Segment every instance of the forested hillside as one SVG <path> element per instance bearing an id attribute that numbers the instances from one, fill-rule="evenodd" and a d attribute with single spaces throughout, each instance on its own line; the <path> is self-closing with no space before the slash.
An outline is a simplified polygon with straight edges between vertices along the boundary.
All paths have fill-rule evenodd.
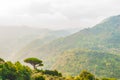
<path id="1" fill-rule="evenodd" d="M 98 71 L 99 72 L 95 72 L 97 76 L 105 76 L 109 77 L 110 76 L 117 77 L 119 76 L 115 74 L 118 74 L 119 68 L 119 59 L 120 47 L 119 43 L 120 39 L 120 16 L 118 15 L 119 16 L 114 16 L 106 19 L 104 20 L 100 23 L 91 28 L 87 28 L 66 37 L 60 38 L 52 41 L 42 46 L 39 46 L 32 48 L 29 50 L 29 45 L 20 51 L 19 54 L 21 53 L 21 57 L 17 58 L 20 59 L 32 56 L 38 57 L 43 59 L 45 63 L 45 67 L 50 68 L 55 68 L 59 69 L 65 74 L 69 74 L 69 72 L 73 75 L 78 74 L 78 71 L 82 71 L 80 70 L 85 69 L 92 71 L 93 73 L 95 69 L 95 66 L 99 66 L 96 68 Z M 61 54 L 63 58 L 64 57 L 65 62 L 63 61 L 64 62 L 60 64 L 59 62 L 61 58 Z M 68 50 L 73 50 L 72 54 L 74 56 L 70 56 L 71 52 L 69 54 Z M 74 67 L 69 67 L 72 65 L 74 65 Z M 106 65 L 115 65 L 113 66 L 108 66 Z M 79 49 L 76 51 L 73 49 Z M 65 54 L 63 53 L 66 52 L 68 53 Z M 68 57 L 70 58 L 68 60 L 67 56 Z M 82 67 L 80 66 L 84 66 L 84 68 Z M 31 43 L 34 44 L 34 43 L 35 42 Z M 88 50 L 88 52 L 85 51 Z M 28 55 L 25 54 L 28 53 Z M 77 71 L 76 72 L 75 69 L 77 70 Z M 86 61 L 88 62 L 83 62 Z M 97 62 L 92 62 L 95 61 Z M 63 66 L 65 67 L 60 67 Z M 105 68 L 108 67 L 110 68 Z M 82 48 L 82 52 L 81 50 Z M 65 57 L 66 55 L 67 57 Z M 90 62 L 89 60 L 90 58 Z M 76 53 L 77 52 L 77 55 Z M 85 57 L 82 57 L 83 56 Z M 66 70 L 63 70 L 64 69 Z M 112 70 L 113 69 L 115 70 Z"/>
<path id="2" fill-rule="evenodd" d="M 51 68 L 56 69 L 62 72 L 66 75 L 75 75 L 79 74 L 80 71 L 85 70 L 89 71 L 93 73 L 97 76 L 102 77 L 113 77 L 120 78 L 119 75 L 120 75 L 119 71 L 120 73 L 120 56 L 115 55 L 107 52 L 96 50 L 80 49 L 75 49 L 73 50 L 69 50 L 63 53 L 56 62 L 53 66 L 53 67 Z"/>
<path id="3" fill-rule="evenodd" d="M 91 28 L 87 28 L 73 34 L 70 34 L 74 32 L 74 31 L 65 30 L 55 31 L 48 30 L 44 29 L 36 29 L 25 27 L 27 28 L 14 28 L 10 29 L 8 28 L 4 28 L 1 32 L 1 41 L 0 39 L 1 47 L 1 58 L 5 57 L 7 59 L 11 57 L 11 60 L 17 61 L 18 60 L 22 62 L 23 64 L 23 59 L 30 57 L 36 57 L 40 59 L 43 59 L 44 63 L 44 69 L 56 69 L 61 72 L 65 75 L 77 75 L 83 70 L 87 70 L 93 73 L 98 77 L 109 77 L 120 78 L 119 76 L 120 66 L 120 44 L 119 46 L 120 40 L 120 16 L 118 15 L 119 16 L 114 16 L 106 19 L 104 20 L 100 23 Z M 2 34 L 6 34 L 6 36 L 2 36 Z M 7 36 L 9 35 L 10 37 Z"/>
<path id="4" fill-rule="evenodd" d="M 62 73 L 61 73 L 56 70 L 44 70 L 39 68 L 43 66 L 43 64 L 42 60 L 32 57 L 31 58 L 27 58 L 23 61 L 26 63 L 30 64 L 30 65 L 34 67 L 32 68 L 28 67 L 30 66 L 23 65 L 18 61 L 14 63 L 13 63 L 10 61 L 5 61 L 4 59 L 0 58 L 0 80 L 117 80 L 117 78 L 103 77 L 104 76 L 100 77 L 97 77 L 93 74 L 87 71 L 88 70 L 84 70 L 80 72 L 79 71 L 79 75 L 72 76 L 68 75 L 70 76 L 63 76 Z"/>

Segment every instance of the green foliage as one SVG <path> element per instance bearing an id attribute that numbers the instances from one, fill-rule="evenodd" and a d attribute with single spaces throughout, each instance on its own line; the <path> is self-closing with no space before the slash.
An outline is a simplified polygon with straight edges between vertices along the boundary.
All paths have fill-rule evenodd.
<path id="1" fill-rule="evenodd" d="M 0 64 L 3 64 L 5 62 L 1 57 L 0 60 Z"/>
<path id="2" fill-rule="evenodd" d="M 95 76 L 92 74 L 86 71 L 82 71 L 78 77 L 77 76 L 75 80 L 95 80 Z"/>
<path id="3" fill-rule="evenodd" d="M 115 78 L 103 78 L 100 80 L 118 80 Z"/>
<path id="4" fill-rule="evenodd" d="M 105 52 L 102 52 L 98 50 L 94 51 L 96 50 L 82 49 L 72 49 L 74 50 L 70 50 L 63 53 L 58 59 L 54 65 L 53 68 L 58 70 L 64 74 L 65 75 L 72 75 L 74 76 L 79 74 L 79 72 L 81 72 L 83 70 L 87 70 L 93 73 L 97 76 L 102 77 L 111 77 L 120 78 L 120 67 L 119 69 L 120 63 L 120 56 L 118 55 L 113 54 Z"/>
<path id="5" fill-rule="evenodd" d="M 12 80 L 16 80 L 17 78 L 17 71 L 15 65 L 10 62 L 6 62 L 3 67 L 2 70 L 2 79 L 4 80 L 8 79 Z"/>
<path id="6" fill-rule="evenodd" d="M 32 79 L 35 80 L 45 80 L 45 77 L 39 73 L 35 73 L 37 74 L 32 75 Z"/>
<path id="7" fill-rule="evenodd" d="M 0 80 L 2 80 L 1 76 L 0 75 Z"/>
<path id="8" fill-rule="evenodd" d="M 120 16 L 114 16 L 110 18 L 105 20 L 91 28 L 84 29 L 76 33 L 66 37 L 57 39 L 45 44 L 46 45 L 40 46 L 34 46 L 34 44 L 39 44 L 37 43 L 33 42 L 31 46 L 34 48 L 29 48 L 29 44 L 27 47 L 27 51 L 23 50 L 23 53 L 27 53 L 31 52 L 30 54 L 40 57 L 44 57 L 44 62 L 46 66 L 44 67 L 50 68 L 54 66 L 58 66 L 57 67 L 56 69 L 60 69 L 63 73 L 67 74 L 71 73 L 73 75 L 80 73 L 78 72 L 85 68 L 94 73 L 98 76 L 111 77 L 109 76 L 116 77 L 120 77 L 115 74 L 119 74 L 119 61 L 118 56 L 116 59 L 115 55 L 112 55 L 108 54 L 110 53 L 113 54 L 120 55 L 120 44 L 119 46 L 120 40 Z M 68 59 L 68 60 L 63 61 L 64 59 L 61 61 L 63 62 L 59 64 L 58 60 L 57 62 L 59 56 L 65 51 L 69 50 L 70 49 L 72 50 L 76 48 L 80 48 L 84 49 L 84 51 L 74 55 L 74 56 L 70 56 L 68 53 L 69 56 L 67 57 L 67 54 L 65 54 L 61 56 L 63 56 Z M 85 50 L 87 49 L 91 50 L 86 54 Z M 89 54 L 93 54 L 93 59 Z M 99 52 L 94 52 L 92 51 L 95 50 Z M 38 54 L 39 52 L 44 53 L 42 54 Z M 107 54 L 110 57 L 108 58 L 107 59 Z M 99 53 L 102 53 L 102 55 L 100 54 L 99 56 Z M 96 55 L 98 59 L 95 58 Z M 94 56 L 93 52 L 94 53 L 96 54 Z M 101 57 L 103 59 L 100 59 Z M 67 62 L 66 63 L 66 64 L 63 63 Z M 66 55 L 66 57 L 64 56 L 65 55 Z M 79 57 L 76 56 L 78 55 Z M 85 57 L 80 57 L 83 56 Z M 113 56 L 113 60 L 112 57 L 112 56 Z M 61 62 L 60 59 L 59 61 Z M 53 65 L 56 64 L 58 65 Z M 39 42 L 38 40 L 37 42 Z M 104 56 L 105 54 L 105 58 Z M 49 55 L 49 59 L 48 57 Z M 72 65 L 71 63 L 72 61 Z M 32 54 L 33 53 L 35 54 Z M 84 54 L 81 54 L 82 53 Z M 98 56 L 97 54 L 98 53 Z M 100 58 L 99 57 L 100 55 Z M 71 66 L 73 67 L 70 67 Z"/>
<path id="9" fill-rule="evenodd" d="M 49 75 L 62 77 L 62 74 L 60 73 L 56 70 L 52 71 L 53 70 L 46 70 L 45 69 L 44 74 L 48 74 Z"/>
<path id="10" fill-rule="evenodd" d="M 19 78 L 19 80 L 29 80 L 31 79 L 31 73 L 32 73 L 31 69 L 27 66 L 20 65 L 22 64 L 20 62 L 16 62 L 15 65 L 17 70 L 17 74 Z M 22 79 L 20 79 L 20 78 L 21 78 Z"/>
<path id="11" fill-rule="evenodd" d="M 12 62 L 8 61 L 4 63 L 1 68 L 0 80 L 99 80 L 99 79 L 94 76 L 94 75 L 87 71 L 86 70 L 81 72 L 78 76 L 70 76 L 62 77 L 62 74 L 60 73 L 56 70 L 52 71 L 53 70 L 40 70 L 38 69 L 32 70 L 27 66 L 22 65 L 20 62 L 17 62 L 13 64 Z M 100 80 L 118 80 L 115 78 L 101 78 Z M 85 51 L 88 52 L 90 51 Z"/>
<path id="12" fill-rule="evenodd" d="M 1 57 L 0 60 L 0 77 L 2 75 L 2 71 L 3 65 L 5 62 Z"/>
<path id="13" fill-rule="evenodd" d="M 29 67 L 21 65 L 19 62 L 17 62 L 14 64 L 11 62 L 5 62 L 4 66 L 3 64 L 2 73 L 2 79 L 5 80 L 7 79 L 12 80 L 30 80 L 31 78 L 31 71 Z"/>
<path id="14" fill-rule="evenodd" d="M 70 76 L 66 76 L 65 79 L 66 80 L 74 80 L 74 77 L 69 75 Z"/>
<path id="15" fill-rule="evenodd" d="M 40 77 L 35 77 L 35 80 L 44 80 L 46 79 L 42 76 L 38 76 Z"/>
<path id="16" fill-rule="evenodd" d="M 42 66 L 43 66 L 42 61 L 42 60 L 35 58 L 28 58 L 24 60 L 24 62 L 29 63 L 33 66 L 34 69 L 37 69 L 37 67 Z"/>

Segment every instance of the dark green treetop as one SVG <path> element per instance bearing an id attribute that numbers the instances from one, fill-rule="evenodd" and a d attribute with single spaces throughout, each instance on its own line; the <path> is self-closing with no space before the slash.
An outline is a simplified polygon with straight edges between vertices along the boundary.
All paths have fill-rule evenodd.
<path id="1" fill-rule="evenodd" d="M 29 63 L 33 66 L 34 69 L 37 69 L 37 67 L 42 66 L 43 66 L 42 61 L 42 60 L 35 58 L 28 58 L 24 60 L 24 62 Z"/>

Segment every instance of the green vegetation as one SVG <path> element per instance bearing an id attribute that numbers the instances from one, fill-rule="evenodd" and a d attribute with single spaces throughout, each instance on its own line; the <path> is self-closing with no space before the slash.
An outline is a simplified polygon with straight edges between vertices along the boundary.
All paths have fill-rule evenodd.
<path id="1" fill-rule="evenodd" d="M 94 75 L 86 71 L 82 71 L 79 76 L 75 77 L 75 80 L 96 80 Z"/>
<path id="2" fill-rule="evenodd" d="M 9 62 L 5 62 L 3 65 L 1 72 L 2 80 L 7 80 L 5 79 L 12 80 L 30 80 L 31 71 L 29 67 L 21 65 L 21 63 L 17 62 L 14 64 L 12 62 L 8 61 Z"/>
<path id="3" fill-rule="evenodd" d="M 105 51 L 107 52 L 99 50 L 83 49 L 73 49 L 69 51 L 66 51 L 60 55 L 61 56 L 57 58 L 52 67 L 52 69 L 56 69 L 63 73 L 63 75 L 72 75 L 74 76 L 80 74 L 78 73 L 85 69 L 86 70 L 87 70 L 95 74 L 96 76 L 101 77 L 112 77 L 119 78 L 119 73 L 120 75 L 119 71 L 120 71 L 119 67 L 120 65 L 119 66 L 120 62 L 120 56 L 118 55 L 116 55 L 111 52 L 112 53 Z M 53 56 L 52 58 L 54 58 Z"/>
<path id="4" fill-rule="evenodd" d="M 42 61 L 36 58 L 28 58 L 24 60 L 24 62 L 29 63 L 33 66 L 34 69 L 37 69 L 37 67 L 42 66 L 43 66 Z"/>
<path id="5" fill-rule="evenodd" d="M 95 80 L 99 80 L 97 79 L 104 80 L 113 80 L 120 79 L 120 27 L 120 16 L 114 16 L 105 20 L 99 24 L 98 24 L 92 28 L 90 28 L 84 29 L 78 32 L 73 34 L 66 37 L 63 37 L 64 34 L 60 34 L 53 31 L 45 30 L 42 31 L 36 30 L 33 31 L 33 29 L 28 30 L 28 28 L 24 29 L 23 32 L 19 31 L 20 30 L 14 30 L 13 33 L 8 36 L 14 36 L 9 39 L 5 36 L 5 40 L 0 41 L 1 46 L 0 47 L 1 48 L 0 52 L 2 56 L 3 57 L 13 55 L 9 53 L 13 53 L 10 51 L 14 51 L 16 58 L 14 59 L 20 61 L 24 58 L 29 57 L 37 57 L 35 58 L 28 58 L 23 61 L 30 64 L 33 66 L 34 70 L 33 70 L 27 66 L 22 65 L 20 62 L 13 63 L 10 61 L 5 62 L 4 60 L 0 58 L 0 75 L 3 80 L 5 80 L 5 78 L 12 80 L 26 80 L 24 79 L 31 80 L 45 80 Z M 42 62 L 43 61 L 39 60 L 40 59 L 44 60 L 44 66 L 45 64 L 44 70 L 39 70 L 38 66 L 43 66 Z M 11 33 L 12 31 L 11 32 L 7 31 L 3 31 L 6 32 Z M 55 70 L 59 70 L 62 74 L 57 71 Z M 17 32 L 15 31 L 18 31 L 18 34 L 14 34 Z M 7 51 L 6 48 L 10 48 Z M 4 53 L 8 53 L 9 54 L 4 54 Z M 14 47 L 10 47 L 13 46 L 14 44 Z M 24 48 L 22 47 L 25 46 Z M 48 70 L 51 69 L 53 70 Z M 85 70 L 87 71 L 82 71 Z M 62 77 L 65 76 L 67 77 Z"/>
<path id="6" fill-rule="evenodd" d="M 120 56 L 118 55 L 110 54 L 112 53 L 102 52 L 97 50 L 95 51 L 96 50 L 82 49 L 72 49 L 74 50 L 70 50 L 65 52 L 60 56 L 52 67 L 54 69 L 56 69 L 63 73 L 65 74 L 63 75 L 75 75 L 79 74 L 79 72 L 83 70 L 87 70 L 93 73 L 97 76 L 102 77 L 111 77 L 120 78 Z"/>
<path id="7" fill-rule="evenodd" d="M 23 56 L 35 56 L 44 60 L 45 68 L 50 69 L 55 69 L 59 70 L 64 74 L 78 75 L 81 70 L 86 69 L 91 72 L 98 76 L 113 77 L 119 78 L 118 77 L 120 76 L 118 75 L 120 70 L 119 66 L 120 62 L 119 58 L 120 52 L 120 16 L 114 16 L 105 20 L 91 28 L 84 29 L 74 34 L 54 40 L 41 46 L 33 46 L 33 48 L 29 48 L 29 45 L 25 47 L 25 49 L 20 51 L 18 54 L 21 54 L 21 60 Z M 29 53 L 28 55 L 24 55 L 24 53 Z M 33 43 L 29 43 L 32 44 L 36 44 L 35 42 Z M 67 52 L 70 50 L 72 52 Z M 61 60 L 61 57 L 65 57 L 63 58 Z M 77 50 L 74 49 L 79 49 Z M 70 56 L 71 55 L 73 56 Z M 94 70 L 95 69 L 97 70 Z"/>
<path id="8" fill-rule="evenodd" d="M 42 73 L 54 76 L 57 76 L 62 77 L 62 74 L 60 73 L 56 70 L 52 71 L 50 70 L 46 70 Z"/>
<path id="9" fill-rule="evenodd" d="M 1 57 L 0 60 L 0 64 L 3 64 L 5 62 Z"/>
<path id="10" fill-rule="evenodd" d="M 32 75 L 33 80 L 45 80 L 45 78 L 42 74 L 38 73 L 36 73 Z"/>
<path id="11" fill-rule="evenodd" d="M 85 70 L 86 71 L 80 71 L 82 72 L 78 75 L 74 76 L 69 76 L 63 77 L 61 73 L 60 74 L 57 70 L 51 71 L 53 70 L 43 70 L 35 69 L 33 70 L 31 69 L 27 66 L 23 65 L 19 62 L 12 63 L 11 61 L 9 61 L 2 63 L 3 67 L 2 65 L 1 70 L 0 80 L 99 80 L 99 79 L 102 80 L 116 80 L 116 78 L 107 78 L 103 77 L 98 79 L 99 78 L 97 77 L 96 79 L 96 76 L 89 72 Z M 31 59 L 33 60 L 34 59 L 38 61 L 40 60 L 36 58 L 28 58 L 24 60 L 29 60 L 27 59 L 31 60 Z"/>

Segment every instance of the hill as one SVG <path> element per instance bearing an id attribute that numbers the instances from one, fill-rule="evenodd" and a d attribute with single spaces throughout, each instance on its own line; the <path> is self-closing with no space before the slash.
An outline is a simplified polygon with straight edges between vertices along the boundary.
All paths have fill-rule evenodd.
<path id="1" fill-rule="evenodd" d="M 118 73 L 117 70 L 119 71 L 119 56 L 117 55 L 120 55 L 120 44 L 119 46 L 120 40 L 120 15 L 116 16 L 114 16 L 106 19 L 104 20 L 100 23 L 91 28 L 84 29 L 78 32 L 71 35 L 54 40 L 45 44 L 41 46 L 34 47 L 34 49 L 30 49 L 30 53 L 29 50 L 29 46 L 26 47 L 25 50 L 22 50 L 18 53 L 20 54 L 21 52 L 21 56 L 18 59 L 24 58 L 32 56 L 37 57 L 43 59 L 46 67 L 49 68 L 58 69 L 63 72 L 66 73 L 73 73 L 72 75 L 79 73 L 77 71 L 73 71 L 73 69 L 76 70 L 80 71 L 81 70 L 80 65 L 84 66 L 84 67 L 92 72 L 95 67 L 95 65 L 98 65 L 102 67 L 99 67 L 98 72 L 101 72 L 99 73 L 95 73 L 99 76 L 101 76 L 101 74 L 104 74 L 104 76 L 113 76 L 117 77 L 119 76 L 114 76 Z M 82 49 L 85 51 L 80 51 L 78 50 L 78 54 L 76 54 L 77 51 L 73 52 L 72 55 L 74 56 L 69 56 L 69 52 L 65 54 L 63 54 L 64 52 L 68 50 L 72 50 L 76 49 L 76 48 L 81 50 Z M 107 69 L 105 68 L 107 63 L 116 63 L 115 64 L 115 65 L 108 68 Z M 86 58 L 90 59 L 89 63 L 81 63 L 82 61 L 88 59 Z M 61 60 L 64 63 L 59 63 L 60 59 L 61 59 L 61 55 L 66 59 Z M 75 65 L 71 67 L 70 68 L 71 64 L 70 61 L 71 62 Z M 116 68 L 114 72 L 114 70 L 111 71 L 111 69 L 113 69 Z M 95 61 L 93 60 L 97 61 L 92 63 L 91 61 Z M 61 65 L 65 67 L 63 69 L 61 66 Z M 89 52 L 86 52 L 86 50 L 89 50 Z M 84 58 L 80 59 L 78 59 L 82 57 Z M 108 62 L 106 63 L 103 62 L 107 61 Z M 110 72 L 110 74 L 106 74 L 109 72 Z M 106 69 L 107 70 L 102 70 L 102 69 Z M 68 55 L 69 59 L 67 58 Z M 57 66 L 53 66 L 56 65 L 57 63 Z M 28 53 L 28 55 L 25 54 Z M 77 63 L 77 65 L 74 64 Z M 80 53 L 83 52 L 82 54 Z M 76 59 L 77 61 L 74 60 Z M 62 70 L 65 69 L 64 71 Z M 32 44 L 34 44 L 33 42 Z M 64 57 L 65 55 L 66 57 Z M 89 69 L 88 67 L 89 65 Z M 99 52 L 96 52 L 97 51 Z"/>
<path id="2" fill-rule="evenodd" d="M 61 30 L 57 31 L 45 29 L 33 28 L 24 26 L 22 27 L 16 27 L 18 26 L 8 27 L 10 26 L 3 27 L 1 25 L 0 30 L 0 55 L 1 57 L 7 59 L 5 60 L 9 60 L 13 59 L 13 58 L 19 50 L 20 50 L 27 45 L 32 42 L 40 40 L 39 41 L 39 46 L 46 42 L 48 42 L 54 39 L 61 37 L 66 36 L 72 33 L 73 33 L 73 31 Z"/>
<path id="3" fill-rule="evenodd" d="M 52 67 L 54 69 L 59 70 L 59 71 L 64 73 L 64 75 L 78 75 L 80 71 L 85 70 L 89 71 L 93 73 L 97 76 L 102 77 L 111 77 L 120 78 L 119 75 L 120 75 L 119 71 L 120 73 L 120 56 L 115 55 L 110 53 L 96 50 L 95 52 L 95 50 L 81 49 L 72 49 L 74 50 L 70 50 L 66 51 L 60 56 Z"/>
<path id="4" fill-rule="evenodd" d="M 102 22 L 99 24 L 98 24 L 92 28 L 88 28 L 80 31 L 74 34 L 67 37 L 58 39 L 46 45 L 39 49 L 39 50 L 43 50 L 44 47 L 46 51 L 49 50 L 51 51 L 52 49 L 53 51 L 57 49 L 59 51 L 63 50 L 62 51 L 69 49 L 76 48 L 80 47 L 78 48 L 83 48 L 96 49 L 94 50 L 99 49 L 103 49 L 105 50 L 115 48 L 115 49 L 119 49 L 120 47 L 119 42 L 120 44 L 120 16 L 114 16 L 112 17 L 111 17 L 107 19 L 106 19 Z"/>

